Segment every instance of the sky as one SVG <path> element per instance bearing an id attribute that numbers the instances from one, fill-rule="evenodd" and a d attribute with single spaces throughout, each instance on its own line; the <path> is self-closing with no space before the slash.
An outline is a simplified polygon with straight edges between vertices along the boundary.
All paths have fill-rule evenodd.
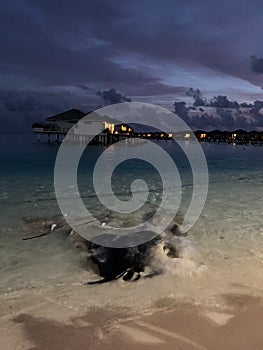
<path id="1" fill-rule="evenodd" d="M 121 0 L 59 0 L 0 0 L 0 41 L 1 45 L 0 64 L 1 75 L 0 88 L 0 117 L 7 129 L 21 128 L 35 120 L 40 120 L 44 117 L 74 107 L 80 108 L 85 111 L 104 104 L 103 97 L 96 92 L 113 88 L 131 100 L 158 104 L 171 109 L 174 101 L 187 100 L 186 92 L 190 87 L 197 88 L 208 98 L 220 94 L 227 95 L 231 100 L 244 101 L 253 101 L 263 98 L 263 43 L 262 39 L 263 5 L 262 0 L 164 0 L 137 0 L 131 1 Z"/>

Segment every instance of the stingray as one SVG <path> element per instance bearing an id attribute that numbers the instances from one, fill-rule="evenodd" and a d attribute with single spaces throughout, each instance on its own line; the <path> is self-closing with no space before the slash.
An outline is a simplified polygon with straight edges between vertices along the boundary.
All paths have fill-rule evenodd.
<path id="1" fill-rule="evenodd" d="M 96 237 L 96 243 L 90 243 L 88 260 L 98 267 L 99 274 L 103 279 L 98 280 L 85 283 L 89 285 L 106 283 L 121 278 L 125 281 L 138 280 L 141 276 L 141 272 L 145 272 L 145 268 L 148 264 L 152 254 L 152 248 L 162 243 L 162 237 L 150 231 L 141 231 L 141 232 L 130 234 L 132 235 L 119 236 L 112 234 L 103 234 Z M 117 246 L 129 246 L 126 248 L 118 248 L 106 247 L 98 243 L 102 243 L 112 241 Z M 139 234 L 142 237 L 147 238 L 147 242 L 135 246 Z"/>
<path id="2" fill-rule="evenodd" d="M 27 231 L 29 230 L 31 231 L 38 232 L 38 234 L 32 236 L 26 237 L 25 237 L 21 240 L 30 240 L 42 237 L 47 235 L 53 231 L 55 229 L 66 227 L 70 230 L 71 230 L 70 226 L 66 224 L 64 218 L 62 217 L 57 217 L 57 216 L 49 218 L 42 218 L 30 216 L 27 216 L 22 218 L 22 219 L 26 225 Z"/>

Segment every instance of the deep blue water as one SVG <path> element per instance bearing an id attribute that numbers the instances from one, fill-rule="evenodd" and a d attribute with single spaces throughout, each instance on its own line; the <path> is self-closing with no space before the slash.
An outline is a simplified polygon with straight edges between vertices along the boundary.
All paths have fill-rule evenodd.
<path id="1" fill-rule="evenodd" d="M 54 192 L 53 179 L 54 166 L 58 149 L 56 144 L 36 143 L 35 138 L 27 135 L 0 135 L 0 167 L 1 171 L 0 184 L 0 206 L 2 219 L 13 220 L 24 215 L 33 214 L 39 215 L 42 213 L 59 212 Z M 206 156 L 210 178 L 210 183 L 232 183 L 232 187 L 237 186 L 238 191 L 243 191 L 239 181 L 256 181 L 258 186 L 263 180 L 263 156 L 263 148 L 250 146 L 246 147 L 229 145 L 203 144 L 202 146 Z M 137 178 L 143 178 L 148 183 L 150 191 L 155 192 L 161 185 L 161 180 L 157 171 L 147 162 L 135 159 L 126 161 L 117 167 L 113 173 L 112 184 L 117 196 L 122 194 L 129 195 L 130 183 Z M 87 198 L 95 193 L 92 183 L 93 168 L 98 158 L 105 149 L 99 146 L 92 146 L 85 151 L 80 162 L 78 176 L 80 193 Z M 192 176 L 188 160 L 176 145 L 170 142 L 158 142 L 174 160 L 180 172 L 182 183 L 185 188 L 191 187 Z M 86 204 L 94 203 L 87 200 Z M 257 187 L 257 191 L 262 189 Z"/>

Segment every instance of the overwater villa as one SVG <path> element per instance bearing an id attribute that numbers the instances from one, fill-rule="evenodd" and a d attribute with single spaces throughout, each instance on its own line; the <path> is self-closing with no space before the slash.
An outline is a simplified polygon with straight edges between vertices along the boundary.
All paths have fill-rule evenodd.
<path id="1" fill-rule="evenodd" d="M 94 112 L 85 113 L 77 109 L 71 109 L 69 110 L 46 118 L 45 122 L 35 123 L 32 126 L 33 133 L 37 135 L 37 141 L 40 142 L 42 134 L 46 137 L 49 143 L 53 141 L 59 144 L 66 135 L 68 142 L 85 142 L 104 145 L 109 145 L 122 139 L 131 137 L 136 138 L 144 138 L 162 140 L 166 140 L 171 139 L 173 135 L 172 133 L 168 134 L 160 131 L 142 132 L 135 132 L 134 126 L 122 123 L 107 116 L 102 116 Z M 89 142 L 91 135 L 96 135 L 92 140 L 92 142 Z"/>
<path id="2" fill-rule="evenodd" d="M 52 142 L 60 143 L 66 135 L 68 142 L 81 142 L 105 145 L 107 146 L 125 138 L 138 138 L 158 140 L 165 140 L 192 141 L 197 139 L 201 142 L 234 143 L 237 144 L 263 144 L 263 132 L 257 131 L 252 131 L 248 132 L 244 130 L 240 129 L 232 131 L 226 131 L 216 130 L 210 131 L 198 130 L 194 132 L 185 131 L 165 133 L 160 130 L 146 130 L 147 126 L 145 126 L 145 130 L 135 132 L 135 126 L 122 123 L 107 116 L 102 116 L 94 112 L 85 113 L 77 109 L 72 109 L 46 118 L 45 122 L 35 123 L 32 126 L 33 133 L 37 135 L 37 140 L 39 143 L 42 135 L 46 135 L 48 142 Z M 90 141 L 92 135 L 97 135 Z"/>
<path id="3" fill-rule="evenodd" d="M 201 130 L 195 131 L 196 136 L 199 141 L 208 142 L 226 143 L 245 144 L 255 144 L 262 145 L 263 143 L 263 132 L 257 131 L 248 131 L 250 132 L 240 129 L 236 129 L 238 130 L 230 131 L 225 131 L 217 130 L 209 131 L 209 132 Z"/>
<path id="4" fill-rule="evenodd" d="M 48 139 L 48 142 L 54 141 L 59 142 L 66 136 L 68 141 L 76 142 L 75 141 L 85 142 L 90 139 L 91 136 L 96 135 L 92 141 L 93 143 L 106 145 L 111 144 L 119 140 L 120 138 L 132 136 L 134 133 L 134 129 L 130 126 L 126 124 L 120 124 L 120 122 L 107 116 L 100 116 L 99 114 L 92 112 L 85 113 L 77 109 L 72 109 L 46 118 L 44 122 L 32 124 L 33 133 L 37 135 L 38 142 L 40 142 L 41 135 L 46 135 Z"/>

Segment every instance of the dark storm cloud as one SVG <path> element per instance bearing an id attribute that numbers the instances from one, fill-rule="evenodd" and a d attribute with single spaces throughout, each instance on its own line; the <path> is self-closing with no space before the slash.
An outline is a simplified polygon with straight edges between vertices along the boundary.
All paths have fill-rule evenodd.
<path id="1" fill-rule="evenodd" d="M 64 109 L 54 100 L 52 104 L 52 102 L 47 102 L 48 98 L 42 96 L 42 99 L 32 93 L 25 93 L 9 92 L 7 93 L 0 93 L 0 108 L 1 124 L 0 133 L 6 133 L 10 132 L 15 133 L 30 133 L 31 131 L 30 127 L 32 123 L 43 118 L 58 112 Z"/>
<path id="2" fill-rule="evenodd" d="M 112 87 L 128 96 L 146 97 L 155 96 L 153 102 L 158 103 L 158 99 L 165 95 L 184 95 L 188 88 L 184 88 L 179 80 L 175 78 L 173 83 L 166 83 L 158 73 L 158 68 L 168 64 L 176 66 L 182 64 L 191 70 L 194 66 L 197 71 L 205 67 L 232 77 L 239 77 L 262 87 L 261 74 L 261 58 L 256 57 L 263 57 L 263 49 L 260 45 L 263 14 L 263 4 L 261 0 L 223 0 L 219 1 L 203 0 L 168 0 L 164 3 L 156 0 L 113 1 L 105 0 L 74 1 L 68 0 L 59 1 L 47 0 L 3 0 L 0 5 L 0 40 L 1 44 L 0 67 L 2 79 L 0 87 L 4 91 L 8 88 L 12 90 L 35 91 L 34 98 L 48 104 L 50 98 L 46 94 L 46 102 L 35 96 L 41 89 L 56 89 L 58 95 L 65 95 L 65 91 L 86 94 L 86 99 L 94 99 L 98 90 L 107 90 Z M 10 102 L 2 99 L 2 106 L 6 109 Z M 20 105 L 32 108 L 30 103 L 19 101 Z M 252 54 L 258 59 L 251 64 L 250 58 Z M 69 102 L 60 103 L 60 108 Z M 76 95 L 76 105 L 80 103 Z M 169 79 L 173 73 L 168 72 Z"/>
<path id="3" fill-rule="evenodd" d="M 247 110 L 242 112 L 236 109 L 215 108 L 212 112 L 204 107 L 198 111 L 198 115 L 194 116 L 190 116 L 189 109 L 185 107 L 184 103 L 180 103 L 179 106 L 176 106 L 177 114 L 192 128 L 196 130 L 201 129 L 207 130 L 207 131 L 215 129 L 224 130 L 228 130 L 232 131 L 240 128 L 248 131 L 255 130 L 263 130 L 263 116 L 260 110 L 263 109 L 263 102 L 258 101 L 252 108 L 248 108 Z"/>
<path id="4" fill-rule="evenodd" d="M 33 2 L 24 2 L 24 7 L 22 13 L 20 8 L 8 5 L 1 14 L 0 18 L 1 34 L 1 54 L 0 61 L 2 70 L 6 73 L 11 72 L 17 75 L 17 78 L 27 76 L 38 80 L 40 85 L 52 86 L 57 85 L 76 85 L 80 87 L 89 84 L 120 84 L 137 85 L 138 94 L 143 89 L 149 90 L 149 93 L 163 93 L 177 91 L 172 87 L 164 85 L 156 78 L 151 77 L 135 69 L 124 68 L 110 60 L 116 53 L 111 43 L 104 44 L 99 42 L 89 32 L 91 24 L 101 20 L 101 26 L 110 25 L 111 17 L 119 13 L 105 5 L 104 11 L 107 9 L 107 16 L 100 15 L 100 11 L 96 12 L 96 6 L 90 3 L 86 5 L 72 6 L 72 2 L 65 1 L 62 7 L 48 1 L 44 4 L 46 8 L 42 8 L 44 3 L 39 1 L 39 8 L 36 0 Z M 93 16 L 97 15 L 95 22 Z"/>
<path id="5" fill-rule="evenodd" d="M 254 73 L 256 73 L 263 74 L 263 58 L 259 58 L 256 56 L 252 56 L 251 59 L 251 68 Z"/>
<path id="6" fill-rule="evenodd" d="M 78 83 L 80 84 L 76 84 L 76 88 L 77 87 L 83 90 L 88 90 L 89 91 L 93 89 L 85 84 Z"/>
<path id="7" fill-rule="evenodd" d="M 16 112 L 25 112 L 23 111 L 32 112 L 37 112 L 47 108 L 50 109 L 54 109 L 54 105 L 45 104 L 41 101 L 37 100 L 34 96 L 29 98 L 23 99 L 16 99 L 12 98 L 6 101 L 4 101 L 4 105 L 9 111 Z"/>
<path id="8" fill-rule="evenodd" d="M 147 60 L 158 60 L 191 64 L 198 64 L 239 77 L 245 77 L 250 80 L 257 80 L 249 75 L 249 58 L 251 54 L 257 54 L 260 50 L 258 42 L 261 29 L 263 5 L 261 1 L 252 0 L 226 1 L 167 1 L 164 7 L 161 1 L 126 2 L 120 1 L 70 1 L 56 2 L 49 0 L 5 2 L 1 17 L 2 49 L 1 62 L 4 67 L 22 75 L 32 75 L 47 84 L 65 85 L 74 83 L 86 84 L 95 83 L 139 85 L 138 91 L 157 85 L 161 94 L 172 88 L 166 85 L 134 67 L 125 68 L 111 59 L 117 56 L 121 60 L 123 55 L 140 54 L 140 60 L 147 63 Z"/>
<path id="9" fill-rule="evenodd" d="M 120 93 L 119 93 L 113 88 L 112 88 L 108 90 L 99 91 L 98 90 L 97 95 L 102 97 L 104 101 L 105 105 L 115 104 L 118 103 L 127 102 L 131 102 L 131 100 L 132 99 L 128 98 Z"/>
<path id="10" fill-rule="evenodd" d="M 109 55 L 113 54 L 140 54 L 142 60 L 151 59 L 202 65 L 229 74 L 257 82 L 256 78 L 250 75 L 249 58 L 251 53 L 256 54 L 260 49 L 258 44 L 262 20 L 262 2 L 253 0 L 227 1 L 212 1 L 207 0 L 197 1 L 167 1 L 164 7 L 161 1 L 146 1 L 140 2 L 112 2 L 106 1 L 81 3 L 77 6 L 73 6 L 68 3 L 60 10 L 57 5 L 49 5 L 48 2 L 39 1 L 35 3 L 49 19 L 52 26 L 58 32 L 63 30 L 69 22 L 78 18 L 78 28 L 71 33 L 71 41 L 81 39 L 87 31 L 97 43 L 106 44 Z M 58 16 L 62 18 L 62 24 Z"/>

